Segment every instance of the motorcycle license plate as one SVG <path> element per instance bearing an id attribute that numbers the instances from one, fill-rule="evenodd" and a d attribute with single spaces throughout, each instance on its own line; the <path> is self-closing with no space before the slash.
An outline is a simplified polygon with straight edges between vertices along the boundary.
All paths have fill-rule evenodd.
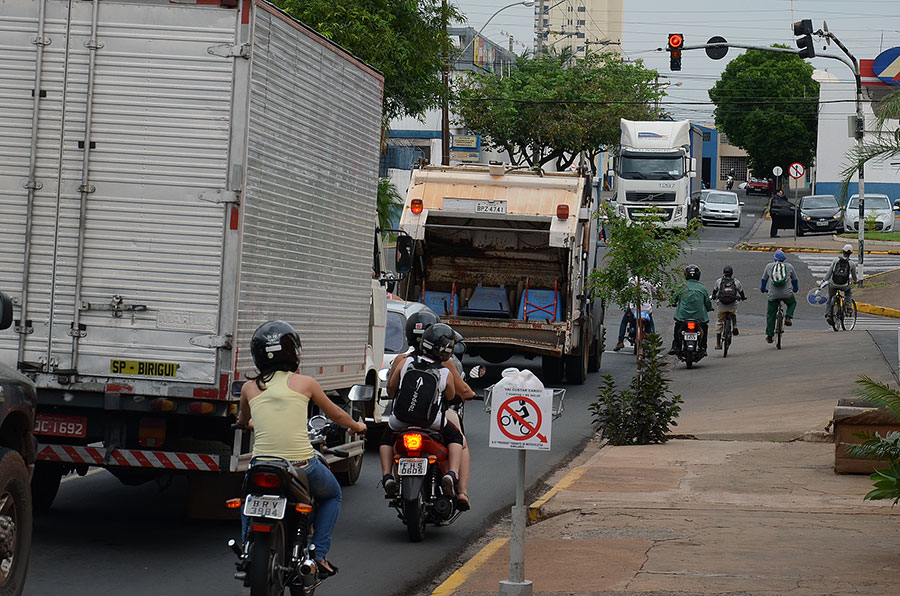
<path id="1" fill-rule="evenodd" d="M 401 476 L 423 476 L 427 474 L 428 458 L 400 458 L 398 464 L 398 474 Z"/>
<path id="2" fill-rule="evenodd" d="M 684 335 L 684 339 L 690 341 L 692 340 L 695 341 L 699 339 L 699 334 L 697 333 L 685 333 Z"/>
<path id="3" fill-rule="evenodd" d="M 282 519 L 285 514 L 287 499 L 283 497 L 273 496 L 263 496 L 251 495 L 246 498 L 243 510 L 244 515 L 251 517 L 264 517 L 274 519 Z"/>

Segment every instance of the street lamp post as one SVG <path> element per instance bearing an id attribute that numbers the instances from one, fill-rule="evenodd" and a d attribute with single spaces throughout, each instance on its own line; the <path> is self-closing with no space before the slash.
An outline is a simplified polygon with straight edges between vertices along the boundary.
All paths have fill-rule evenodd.
<path id="1" fill-rule="evenodd" d="M 444 29 L 445 33 L 444 52 L 443 58 L 444 62 L 443 76 L 444 96 L 442 102 L 442 165 L 449 165 L 450 159 L 449 108 L 449 85 L 450 65 L 447 35 L 446 10 L 446 0 L 442 0 L 442 6 L 445 12 Z M 528 0 L 512 3 L 501 8 L 491 15 L 471 40 L 466 45 L 462 50 L 455 54 L 458 57 L 465 53 L 495 16 L 496 17 L 502 11 L 515 6 L 524 6 L 528 7 L 534 5 L 534 0 Z"/>

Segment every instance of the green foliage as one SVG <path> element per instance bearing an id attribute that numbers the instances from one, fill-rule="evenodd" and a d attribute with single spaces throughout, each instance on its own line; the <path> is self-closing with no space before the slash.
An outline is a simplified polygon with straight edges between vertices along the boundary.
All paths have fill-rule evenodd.
<path id="1" fill-rule="evenodd" d="M 443 55 L 450 45 L 444 30 L 444 20 L 459 22 L 466 20 L 449 2 L 446 11 L 442 10 L 440 0 L 274 0 L 275 4 L 382 73 L 385 77 L 383 118 L 385 123 L 398 116 L 420 116 L 430 109 L 439 105 L 445 91 L 440 75 L 444 64 Z"/>
<path id="2" fill-rule="evenodd" d="M 568 168 L 580 152 L 587 152 L 593 165 L 593 158 L 601 148 L 619 144 L 619 118 L 638 120 L 657 119 L 658 111 L 654 106 L 664 93 L 656 81 L 659 73 L 645 68 L 641 62 L 628 62 L 612 53 L 590 53 L 582 60 L 574 61 L 570 52 L 550 53 L 540 58 L 524 56 L 518 58 L 516 67 L 506 76 L 473 74 L 459 82 L 454 108 L 462 126 L 475 134 L 481 134 L 486 147 L 506 151 L 512 164 L 542 165 L 556 160 L 558 169 Z"/>
<path id="3" fill-rule="evenodd" d="M 789 164 L 795 161 L 806 164 L 814 163 L 817 135 L 819 83 L 812 79 L 813 66 L 795 55 L 758 50 L 749 50 L 728 64 L 720 79 L 708 92 L 711 101 L 716 104 L 715 121 L 718 128 L 727 135 L 730 143 L 746 150 L 750 167 L 757 175 L 766 176 L 777 164 L 787 171 Z"/>
<path id="4" fill-rule="evenodd" d="M 838 196 L 842 198 L 847 197 L 849 185 L 852 179 L 867 162 L 874 159 L 886 160 L 900 156 L 900 129 L 889 132 L 883 130 L 887 121 L 900 119 L 900 89 L 893 92 L 880 102 L 877 107 L 876 118 L 876 127 L 879 131 L 859 146 L 855 146 L 848 153 L 846 157 L 847 166 L 841 171 L 842 181 Z"/>
<path id="5" fill-rule="evenodd" d="M 674 394 L 668 388 L 669 381 L 665 376 L 665 363 L 662 357 L 662 340 L 658 334 L 648 334 L 642 347 L 643 357 L 638 360 L 637 370 L 628 388 L 618 392 L 611 374 L 604 375 L 598 394 L 598 399 L 589 406 L 593 422 L 600 425 L 606 438 L 614 445 L 665 443 L 671 426 L 678 426 L 675 420 L 680 412 L 682 400 L 680 395 Z"/>
<path id="6" fill-rule="evenodd" d="M 659 230 L 659 217 L 647 217 L 639 221 L 630 221 L 617 215 L 612 207 L 607 205 L 603 211 L 606 217 L 605 228 L 607 239 L 607 250 L 600 267 L 590 273 L 587 285 L 593 294 L 617 305 L 625 311 L 630 303 L 638 304 L 645 303 L 646 299 L 640 291 L 640 282 L 646 282 L 656 289 L 654 302 L 659 305 L 659 298 L 672 296 L 683 277 L 678 260 L 685 252 L 690 241 L 699 232 L 699 222 L 694 221 L 685 229 Z M 630 278 L 638 278 L 638 284 L 629 283 Z"/>
<path id="7" fill-rule="evenodd" d="M 892 499 L 895 506 L 900 500 L 900 432 L 890 432 L 882 437 L 879 433 L 858 435 L 866 441 L 859 445 L 843 444 L 848 453 L 852 457 L 888 460 L 890 469 L 877 471 L 870 476 L 875 488 L 865 495 L 865 499 L 872 500 Z M 882 407 L 900 421 L 900 392 L 887 384 L 878 382 L 866 376 L 859 376 L 854 394 L 866 401 Z"/>
<path id="8" fill-rule="evenodd" d="M 398 217 L 402 208 L 401 197 L 396 188 L 391 182 L 389 178 L 380 178 L 378 184 L 376 208 L 378 217 L 378 227 L 384 229 L 393 227 L 395 221 Z"/>
<path id="9" fill-rule="evenodd" d="M 865 231 L 873 231 L 876 229 L 876 225 L 878 220 L 877 214 L 873 213 L 864 217 L 864 221 Z"/>

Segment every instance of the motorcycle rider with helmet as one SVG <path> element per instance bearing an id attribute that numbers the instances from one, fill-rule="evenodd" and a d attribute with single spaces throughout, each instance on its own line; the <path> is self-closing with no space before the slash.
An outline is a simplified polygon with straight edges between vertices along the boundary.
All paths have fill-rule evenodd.
<path id="1" fill-rule="evenodd" d="M 316 506 L 312 519 L 314 530 L 312 538 L 320 578 L 334 575 L 339 569 L 325 558 L 330 549 L 332 532 L 340 511 L 342 496 L 340 485 L 328 467 L 318 460 L 308 437 L 307 424 L 308 408 L 311 400 L 329 419 L 355 433 L 363 433 L 367 430 L 364 422 L 355 420 L 345 411 L 328 398 L 317 381 L 311 377 L 298 372 L 302 349 L 301 340 L 296 330 L 288 323 L 276 319 L 258 326 L 251 339 L 250 350 L 258 375 L 246 375 L 251 382 L 244 383 L 241 392 L 238 424 L 245 427 L 249 425 L 255 431 L 253 455 L 275 455 L 285 458 L 306 475 Z"/>
<path id="2" fill-rule="evenodd" d="M 448 362 L 452 354 L 457 335 L 447 324 L 435 323 L 426 327 L 420 336 L 417 350 L 392 367 L 387 384 L 388 395 L 394 396 L 401 385 L 403 377 L 413 362 L 422 361 L 428 364 L 440 364 L 440 389 L 445 403 L 451 402 L 456 396 L 457 392 L 454 377 L 450 369 L 455 368 Z M 458 425 L 458 417 L 452 422 L 442 407 L 441 414 L 426 428 L 440 432 L 443 443 L 447 446 L 449 471 L 441 480 L 441 486 L 445 493 L 456 496 L 459 504 L 468 507 L 468 498 L 459 480 L 464 438 Z M 397 493 L 398 486 L 393 474 L 393 454 L 394 434 L 410 426 L 398 419 L 392 411 L 382 437 L 379 450 L 383 476 L 382 481 L 386 494 L 392 496 Z M 417 323 L 408 324 L 408 328 L 417 328 Z"/>
<path id="3" fill-rule="evenodd" d="M 707 353 L 708 324 L 709 320 L 708 312 L 713 311 L 713 306 L 708 291 L 700 281 L 701 271 L 697 265 L 692 264 L 685 267 L 685 282 L 680 285 L 674 298 L 674 304 L 676 308 L 674 315 L 675 322 L 672 347 L 668 353 L 676 356 L 681 350 L 682 331 L 687 320 L 697 321 L 701 328 L 701 337 L 700 341 L 701 351 L 704 357 Z"/>

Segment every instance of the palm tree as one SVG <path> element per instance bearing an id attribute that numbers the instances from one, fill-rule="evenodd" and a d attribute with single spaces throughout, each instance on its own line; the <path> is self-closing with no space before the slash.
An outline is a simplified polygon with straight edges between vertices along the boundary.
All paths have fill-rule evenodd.
<path id="1" fill-rule="evenodd" d="M 402 207 L 401 197 L 396 188 L 391 182 L 389 178 L 380 178 L 378 183 L 377 194 L 377 203 L 378 227 L 384 229 L 388 229 L 394 227 L 394 222 L 398 216 Z"/>
<path id="2" fill-rule="evenodd" d="M 852 178 L 866 162 L 876 158 L 887 159 L 900 155 L 900 128 L 892 132 L 883 131 L 886 121 L 900 119 L 900 90 L 895 90 L 879 103 L 875 113 L 878 132 L 872 139 L 863 141 L 848 152 L 847 157 L 849 164 L 841 173 L 843 181 L 839 192 L 842 196 L 846 194 Z"/>
<path id="3" fill-rule="evenodd" d="M 857 445 L 844 445 L 850 457 L 863 457 L 872 459 L 887 460 L 889 464 L 889 469 L 877 471 L 870 476 L 875 488 L 865 495 L 864 499 L 871 500 L 893 499 L 895 506 L 900 500 L 900 431 L 887 432 L 883 438 L 879 433 L 858 435 L 867 441 Z M 877 382 L 866 376 L 861 376 L 856 382 L 858 386 L 853 393 L 866 401 L 881 407 L 900 421 L 900 391 L 886 384 Z"/>

